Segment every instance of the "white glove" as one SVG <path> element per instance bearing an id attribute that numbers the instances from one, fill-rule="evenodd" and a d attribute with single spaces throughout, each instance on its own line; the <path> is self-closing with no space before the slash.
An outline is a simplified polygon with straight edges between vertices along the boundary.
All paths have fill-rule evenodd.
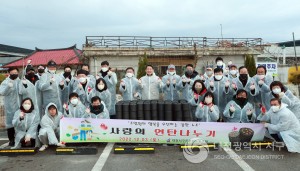
<path id="1" fill-rule="evenodd" d="M 12 88 L 13 87 L 13 83 L 11 82 L 9 82 L 8 85 L 8 87 Z"/>
<path id="2" fill-rule="evenodd" d="M 28 61 L 27 59 L 27 64 L 30 64 L 32 60 L 30 58 Z"/>
<path id="3" fill-rule="evenodd" d="M 211 86 L 209 87 L 214 87 L 214 82 L 212 81 L 210 81 L 209 85 Z"/>
<path id="4" fill-rule="evenodd" d="M 210 108 L 211 113 L 214 109 L 214 105 L 213 104 Z"/>
<path id="5" fill-rule="evenodd" d="M 182 82 L 185 83 L 187 82 L 187 79 L 186 78 L 182 78 Z"/>
<path id="6" fill-rule="evenodd" d="M 70 82 L 70 79 L 68 78 L 64 79 L 67 81 L 65 82 Z"/>
<path id="7" fill-rule="evenodd" d="M 185 81 L 189 83 L 190 81 L 191 83 L 191 79 L 189 78 Z"/>
<path id="8" fill-rule="evenodd" d="M 176 83 L 176 79 L 173 79 L 172 82 L 174 86 Z"/>
<path id="9" fill-rule="evenodd" d="M 68 106 L 65 102 L 63 105 L 63 108 L 66 110 L 68 110 Z"/>
<path id="10" fill-rule="evenodd" d="M 284 92 L 280 92 L 279 94 L 279 98 L 281 98 L 286 94 Z"/>
<path id="11" fill-rule="evenodd" d="M 157 81 L 159 82 L 157 83 L 161 83 L 161 79 L 159 77 Z"/>
<path id="12" fill-rule="evenodd" d="M 232 83 L 232 87 L 233 89 L 237 89 L 237 85 L 234 83 Z"/>
<path id="13" fill-rule="evenodd" d="M 82 84 L 79 83 L 78 85 L 79 89 L 82 89 L 83 88 Z"/>
<path id="14" fill-rule="evenodd" d="M 23 119 L 25 115 L 24 112 L 20 112 L 20 118 Z"/>
<path id="15" fill-rule="evenodd" d="M 31 136 L 30 135 L 26 135 L 25 138 L 25 142 L 29 142 L 31 138 Z"/>
<path id="16" fill-rule="evenodd" d="M 62 80 L 60 83 L 61 86 L 64 85 L 64 81 Z"/>
<path id="17" fill-rule="evenodd" d="M 125 86 L 125 84 L 122 80 L 121 82 L 121 86 Z"/>
<path id="18" fill-rule="evenodd" d="M 264 81 L 263 80 L 259 80 L 258 83 L 259 85 L 263 85 L 264 83 Z"/>
<path id="19" fill-rule="evenodd" d="M 135 93 L 134 96 L 136 98 L 140 95 L 137 93 Z"/>
<path id="20" fill-rule="evenodd" d="M 108 71 L 107 75 L 108 73 L 108 76 L 111 76 L 113 72 L 112 71 Z"/>
<path id="21" fill-rule="evenodd" d="M 198 94 L 194 94 L 194 99 L 197 100 L 199 96 Z"/>
<path id="22" fill-rule="evenodd" d="M 166 83 L 168 85 L 170 85 L 170 81 L 168 79 Z"/>
<path id="23" fill-rule="evenodd" d="M 264 127 L 267 128 L 269 125 L 269 123 L 264 123 Z"/>
<path id="24" fill-rule="evenodd" d="M 231 112 L 235 112 L 236 109 L 235 109 L 233 105 L 231 105 L 229 109 Z"/>
<path id="25" fill-rule="evenodd" d="M 53 76 L 50 80 L 50 82 L 53 82 L 51 83 L 55 82 L 55 78 Z"/>
<path id="26" fill-rule="evenodd" d="M 250 115 L 254 112 L 250 109 L 248 109 L 246 112 L 247 115 Z"/>
<path id="27" fill-rule="evenodd" d="M 253 82 L 251 86 L 250 85 L 250 90 L 254 90 L 255 88 L 255 84 Z"/>
<path id="28" fill-rule="evenodd" d="M 24 79 L 21 81 L 23 82 L 21 83 L 26 85 L 27 83 L 26 79 Z"/>
<path id="29" fill-rule="evenodd" d="M 200 80 L 205 80 L 205 79 L 203 75 L 201 75 L 200 78 Z"/>
<path id="30" fill-rule="evenodd" d="M 142 84 L 142 80 L 140 78 L 138 81 L 141 86 Z"/>
<path id="31" fill-rule="evenodd" d="M 229 87 L 230 83 L 228 79 L 225 83 L 225 87 Z"/>
<path id="32" fill-rule="evenodd" d="M 90 114 L 90 108 L 86 108 L 85 112 L 89 114 Z"/>
<path id="33" fill-rule="evenodd" d="M 200 101 L 199 105 L 202 109 L 204 106 L 205 105 L 201 102 Z"/>
<path id="34" fill-rule="evenodd" d="M 97 74 L 96 76 L 96 80 L 98 80 L 100 78 Z"/>

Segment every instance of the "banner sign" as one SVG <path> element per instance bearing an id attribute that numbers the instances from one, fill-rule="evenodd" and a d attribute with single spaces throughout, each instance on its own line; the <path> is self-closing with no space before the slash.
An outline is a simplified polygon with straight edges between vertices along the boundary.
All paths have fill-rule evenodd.
<path id="1" fill-rule="evenodd" d="M 122 142 L 135 143 L 152 143 L 175 144 L 184 144 L 193 138 L 197 138 L 208 143 L 223 143 L 239 141 L 249 142 L 250 141 L 262 141 L 264 137 L 266 129 L 264 128 L 263 124 L 253 123 L 230 123 L 208 122 L 192 122 L 170 121 L 131 120 L 102 119 L 80 118 L 62 118 L 60 122 L 60 140 L 67 143 L 88 142 L 117 142 L 124 143 Z"/>
<path id="2" fill-rule="evenodd" d="M 257 67 L 263 65 L 261 66 L 265 66 L 267 70 L 267 75 L 272 75 L 270 76 L 277 75 L 278 69 L 278 64 L 275 62 L 258 62 L 256 63 Z"/>

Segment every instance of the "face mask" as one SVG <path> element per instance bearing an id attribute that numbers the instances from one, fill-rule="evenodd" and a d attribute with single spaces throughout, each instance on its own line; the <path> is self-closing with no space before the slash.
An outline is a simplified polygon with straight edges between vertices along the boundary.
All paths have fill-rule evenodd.
<path id="1" fill-rule="evenodd" d="M 103 112 L 104 108 L 103 104 L 99 104 L 101 105 L 90 106 L 92 107 L 90 108 L 92 113 L 97 114 L 98 114 L 102 112 Z"/>
<path id="2" fill-rule="evenodd" d="M 126 73 L 126 76 L 130 78 L 134 76 L 133 75 L 132 73 Z"/>
<path id="3" fill-rule="evenodd" d="M 63 74 L 65 78 L 70 76 L 71 74 L 71 72 L 64 72 L 64 74 Z"/>
<path id="4" fill-rule="evenodd" d="M 104 89 L 104 85 L 102 84 L 98 84 L 97 86 L 99 90 L 103 90 Z"/>
<path id="5" fill-rule="evenodd" d="M 192 70 L 188 70 L 187 69 L 186 74 L 190 76 L 191 74 L 192 76 L 193 72 Z"/>
<path id="6" fill-rule="evenodd" d="M 230 70 L 230 74 L 232 75 L 236 75 L 237 74 L 237 70 Z"/>
<path id="7" fill-rule="evenodd" d="M 106 67 L 104 67 L 100 69 L 104 72 L 107 72 L 108 70 L 108 68 Z"/>
<path id="8" fill-rule="evenodd" d="M 279 88 L 275 88 L 271 91 L 275 94 L 279 94 L 281 91 L 281 89 Z"/>
<path id="9" fill-rule="evenodd" d="M 278 112 L 280 109 L 280 107 L 278 106 L 272 106 L 271 108 L 274 113 Z"/>
<path id="10" fill-rule="evenodd" d="M 31 72 L 28 74 L 28 78 L 29 77 L 31 78 L 35 76 L 35 73 Z"/>
<path id="11" fill-rule="evenodd" d="M 79 79 L 80 84 L 81 83 L 85 83 L 86 82 L 86 78 L 82 77 L 80 78 Z"/>
<path id="12" fill-rule="evenodd" d="M 205 103 L 208 104 L 212 103 L 212 98 L 210 97 L 206 97 L 205 99 Z"/>
<path id="13" fill-rule="evenodd" d="M 78 104 L 78 100 L 79 99 L 75 98 L 70 101 L 72 103 L 70 104 L 77 105 Z"/>
<path id="14" fill-rule="evenodd" d="M 236 99 L 242 103 L 243 103 L 247 100 L 245 99 L 247 98 L 239 97 Z"/>
<path id="15" fill-rule="evenodd" d="M 257 75 L 257 77 L 261 80 L 265 78 L 265 75 Z"/>
<path id="16" fill-rule="evenodd" d="M 56 70 L 50 70 L 48 71 L 52 74 L 55 74 Z"/>
<path id="17" fill-rule="evenodd" d="M 31 105 L 29 104 L 24 104 L 22 105 L 25 110 L 28 111 L 31 107 Z"/>
<path id="18" fill-rule="evenodd" d="M 195 90 L 200 91 L 203 89 L 199 87 L 195 87 Z"/>
<path id="19" fill-rule="evenodd" d="M 206 73 L 209 77 L 210 76 L 213 74 L 213 71 L 206 71 Z"/>
<path id="20" fill-rule="evenodd" d="M 169 72 L 168 71 L 169 75 L 174 75 L 176 73 L 174 72 Z"/>
<path id="21" fill-rule="evenodd" d="M 221 75 L 216 75 L 214 76 L 216 80 L 221 80 L 223 76 Z"/>
<path id="22" fill-rule="evenodd" d="M 218 61 L 217 64 L 217 66 L 223 66 L 223 62 L 222 61 Z"/>
<path id="23" fill-rule="evenodd" d="M 38 73 L 44 73 L 44 69 L 38 69 Z"/>
<path id="24" fill-rule="evenodd" d="M 240 74 L 239 78 L 241 79 L 239 80 L 247 80 L 248 76 L 247 74 Z"/>
<path id="25" fill-rule="evenodd" d="M 16 80 L 14 79 L 18 78 L 18 74 L 11 74 L 9 78 L 13 80 Z"/>

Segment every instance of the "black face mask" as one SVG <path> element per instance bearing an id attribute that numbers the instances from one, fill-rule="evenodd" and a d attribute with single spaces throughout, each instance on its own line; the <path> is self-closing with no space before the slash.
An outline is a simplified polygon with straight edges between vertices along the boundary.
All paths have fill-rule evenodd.
<path id="1" fill-rule="evenodd" d="M 29 74 L 28 72 L 28 77 L 30 78 L 35 77 L 35 73 L 34 72 L 30 72 Z"/>
<path id="2" fill-rule="evenodd" d="M 236 99 L 242 103 L 240 104 L 244 104 L 246 100 L 246 98 L 240 97 L 239 97 Z"/>
<path id="3" fill-rule="evenodd" d="M 103 104 L 99 104 L 101 105 L 93 106 L 91 105 L 90 107 L 91 111 L 90 109 L 91 113 L 97 114 L 95 115 L 102 113 L 104 109 L 104 105 Z"/>
<path id="4" fill-rule="evenodd" d="M 190 75 L 189 76 L 193 74 L 193 71 L 189 70 L 187 70 L 186 73 L 186 75 Z"/>
<path id="5" fill-rule="evenodd" d="M 248 79 L 248 75 L 246 74 L 240 74 L 239 78 L 241 79 L 239 80 L 247 80 Z"/>
<path id="6" fill-rule="evenodd" d="M 9 78 L 13 80 L 16 80 L 14 79 L 18 78 L 18 74 L 10 74 L 10 77 Z"/>
<path id="7" fill-rule="evenodd" d="M 38 73 L 44 73 L 44 69 L 38 69 Z"/>
<path id="8" fill-rule="evenodd" d="M 64 72 L 64 74 L 63 74 L 65 78 L 70 77 L 71 76 L 71 72 Z"/>

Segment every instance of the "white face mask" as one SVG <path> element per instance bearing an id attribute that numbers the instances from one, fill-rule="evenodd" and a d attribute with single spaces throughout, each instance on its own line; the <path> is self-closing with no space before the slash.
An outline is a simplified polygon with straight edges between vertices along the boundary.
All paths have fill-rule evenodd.
<path id="1" fill-rule="evenodd" d="M 31 107 L 31 105 L 29 104 L 24 104 L 22 105 L 25 110 L 29 110 Z"/>
<path id="2" fill-rule="evenodd" d="M 80 84 L 81 83 L 85 83 L 86 82 L 86 78 L 82 77 L 80 78 L 79 79 Z"/>
<path id="3" fill-rule="evenodd" d="M 50 70 L 48 71 L 52 74 L 55 74 L 56 70 Z"/>
<path id="4" fill-rule="evenodd" d="M 218 61 L 217 64 L 217 66 L 223 66 L 223 62 L 222 61 Z"/>
<path id="5" fill-rule="evenodd" d="M 77 105 L 78 103 L 78 99 L 77 98 L 73 98 L 70 102 L 72 103 L 70 104 Z"/>
<path id="6" fill-rule="evenodd" d="M 212 103 L 212 98 L 210 97 L 206 97 L 205 99 L 205 103 L 208 104 Z"/>
<path id="7" fill-rule="evenodd" d="M 102 84 L 98 84 L 97 86 L 99 90 L 103 90 L 104 89 L 104 85 Z"/>
<path id="8" fill-rule="evenodd" d="M 275 94 L 279 94 L 281 91 L 281 89 L 279 88 L 275 88 L 271 91 Z"/>
<path id="9" fill-rule="evenodd" d="M 257 75 L 257 77 L 261 80 L 265 78 L 265 75 Z"/>
<path id="10" fill-rule="evenodd" d="M 221 75 L 216 75 L 214 76 L 216 80 L 221 80 L 223 76 Z"/>
<path id="11" fill-rule="evenodd" d="M 174 72 L 169 72 L 168 71 L 169 75 L 174 75 L 176 73 Z"/>
<path id="12" fill-rule="evenodd" d="M 210 76 L 213 74 L 213 71 L 206 71 L 206 73 L 209 77 Z"/>
<path id="13" fill-rule="evenodd" d="M 130 78 L 133 77 L 133 73 L 126 73 L 126 76 Z"/>
<path id="14" fill-rule="evenodd" d="M 274 113 L 278 112 L 280 110 L 280 106 L 272 106 L 271 108 Z"/>
<path id="15" fill-rule="evenodd" d="M 108 68 L 106 67 L 104 67 L 100 69 L 104 72 L 108 71 Z"/>
<path id="16" fill-rule="evenodd" d="M 232 75 L 236 75 L 237 74 L 237 70 L 230 70 L 230 74 Z"/>

